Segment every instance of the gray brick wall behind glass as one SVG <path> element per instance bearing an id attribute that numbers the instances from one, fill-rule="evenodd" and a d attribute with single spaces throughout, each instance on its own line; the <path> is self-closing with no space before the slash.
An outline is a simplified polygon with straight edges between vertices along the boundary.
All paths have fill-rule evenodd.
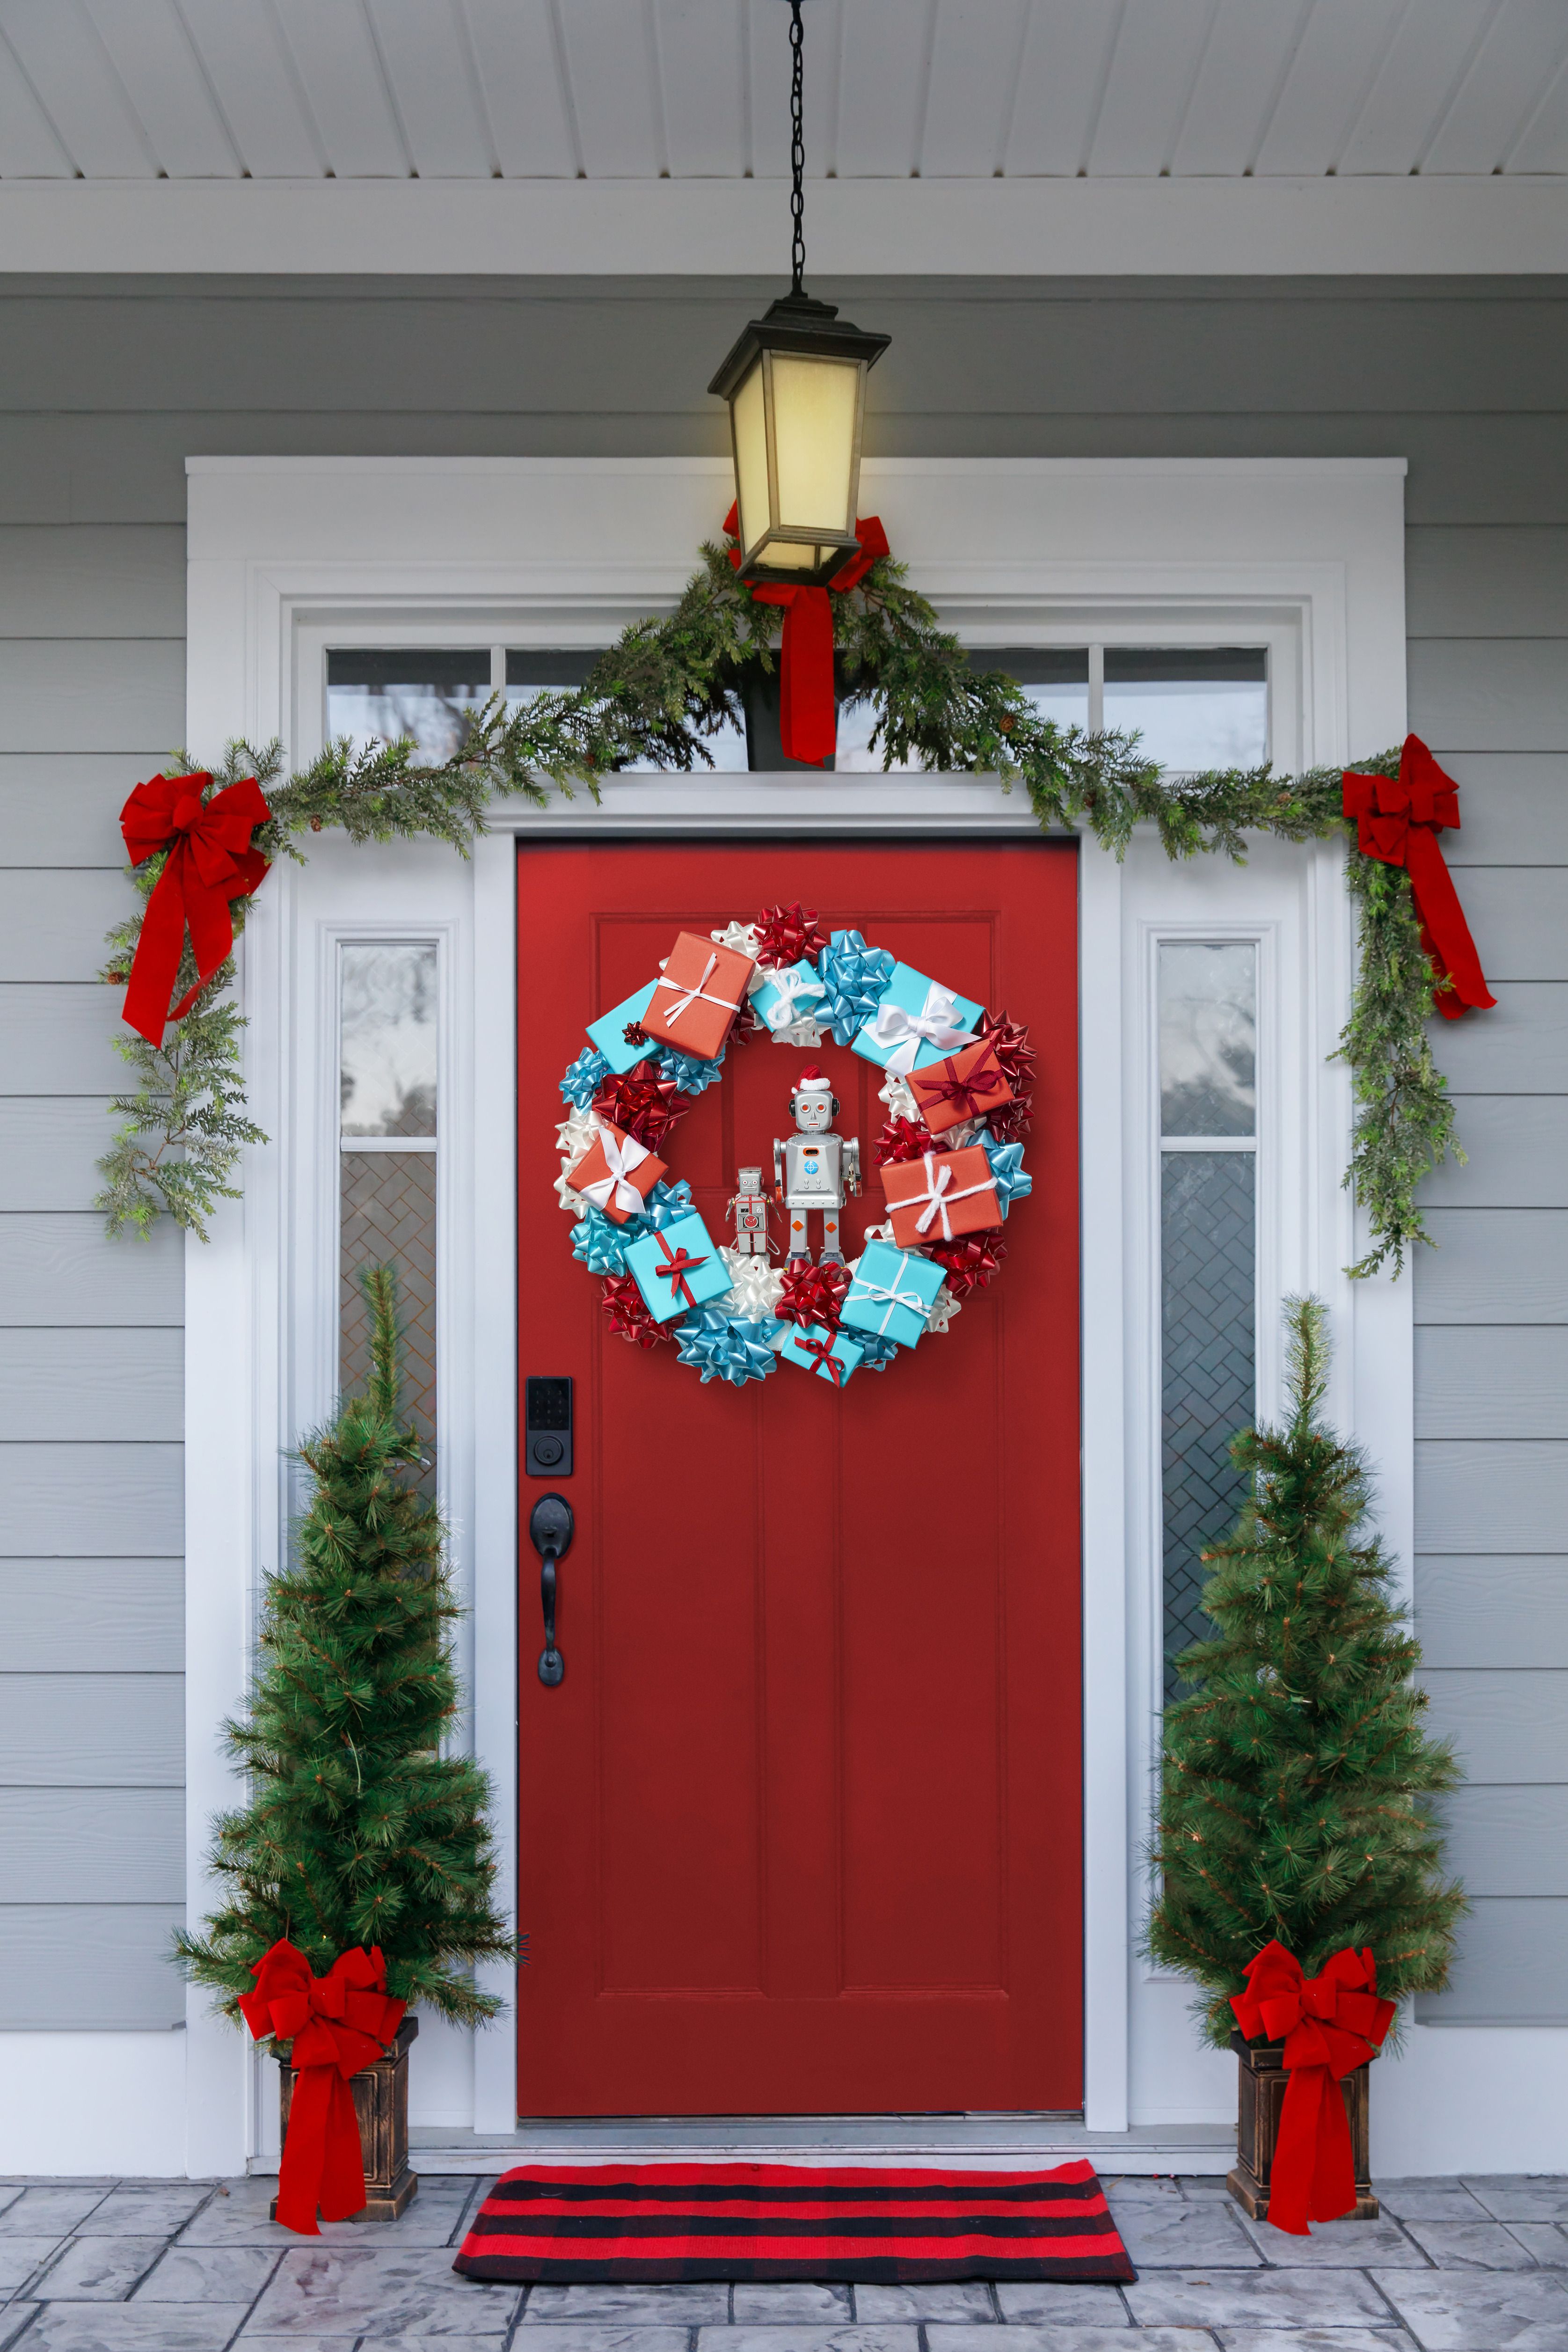
<path id="1" fill-rule="evenodd" d="M 181 1900 L 180 1251 L 167 1232 L 144 1247 L 104 1244 L 89 1205 L 117 1065 L 105 1042 L 112 1005 L 93 981 L 102 929 L 122 906 L 116 810 L 183 734 L 184 457 L 188 454 L 718 453 L 722 418 L 702 387 L 739 320 L 777 288 L 747 281 L 0 279 L 0 1438 L 7 1506 L 0 1528 L 0 2023 L 169 2023 L 182 2004 L 160 1952 Z M 867 445 L 875 453 L 1155 456 L 1398 455 L 1407 457 L 1411 719 L 1465 786 L 1466 831 L 1453 858 L 1500 1011 L 1440 1036 L 1472 1160 L 1432 1188 L 1442 1252 L 1418 1269 L 1418 1607 L 1438 1717 L 1465 1748 L 1472 1780 L 1453 1811 L 1456 1858 L 1478 1899 L 1455 1991 L 1435 2008 L 1457 2019 L 1568 2014 L 1568 940 L 1562 868 L 1568 864 L 1568 311 L 1564 281 L 905 281 L 825 283 L 819 290 L 894 339 L 872 381 Z"/>

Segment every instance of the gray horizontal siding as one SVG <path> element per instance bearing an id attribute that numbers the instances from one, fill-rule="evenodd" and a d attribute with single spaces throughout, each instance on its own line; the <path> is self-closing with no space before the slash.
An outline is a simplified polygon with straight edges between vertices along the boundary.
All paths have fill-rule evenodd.
<path id="1" fill-rule="evenodd" d="M 174 1556 L 183 1551 L 183 1448 L 173 1444 L 46 1444 L 9 1443 L 3 1465 L 7 1487 L 5 1510 L 0 1517 L 0 1556 Z"/>
<path id="2" fill-rule="evenodd" d="M 0 1425 L 8 1440 L 182 1441 L 183 1427 L 183 1339 L 180 1329 L 72 1327 L 60 1329 L 0 1328 Z"/>
<path id="3" fill-rule="evenodd" d="M 7 862 L 24 867 L 113 867 L 124 859 L 124 847 L 119 828 L 119 814 L 132 785 L 164 768 L 171 746 L 163 744 L 112 753 L 0 752 L 0 803 L 6 812 Z"/>
<path id="4" fill-rule="evenodd" d="M 0 1215 L 0 1326 L 178 1326 L 183 1320 L 183 1236 L 169 1221 L 161 1221 L 143 1241 L 110 1240 L 97 1213 L 14 1213 Z"/>
<path id="5" fill-rule="evenodd" d="M 171 2029 L 184 2022 L 184 1987 L 169 1957 L 173 1930 L 184 1921 L 181 1905 L 148 1903 L 131 1905 L 70 1903 L 6 1906 L 0 1914 L 0 2030 L 34 2030 L 66 2025 L 100 2030 Z"/>
<path id="6" fill-rule="evenodd" d="M 1408 649 L 1408 690 L 1411 725 L 1428 741 L 1461 749 L 1528 752 L 1568 750 L 1568 710 L 1564 696 L 1565 639 L 1540 637 L 1412 640 Z"/>
<path id="7" fill-rule="evenodd" d="M 1558 1209 L 1483 1209 L 1435 1207 L 1427 1210 L 1427 1223 L 1433 1246 L 1419 1249 L 1413 1257 L 1416 1324 L 1568 1322 L 1568 1211 Z"/>
<path id="8" fill-rule="evenodd" d="M 183 1778 L 183 1680 L 181 1675 L 120 1673 L 0 1674 L 0 1787 L 180 1788 Z"/>
<path id="9" fill-rule="evenodd" d="M 16 1212 L 90 1212 L 104 1181 L 97 1164 L 114 1134 L 107 1098 L 45 1097 L 0 1097 L 0 1214 Z"/>
<path id="10" fill-rule="evenodd" d="M 15 751 L 114 752 L 152 740 L 175 746 L 184 732 L 184 651 L 183 639 L 144 636 L 123 639 L 0 639 L 0 708 L 4 708 L 5 748 Z"/>
<path id="11" fill-rule="evenodd" d="M 1568 1673 L 1531 1669 L 1496 1670 L 1478 1667 L 1458 1671 L 1424 1669 L 1422 1679 L 1430 1699 L 1429 1724 L 1434 1735 L 1451 1739 L 1469 1781 L 1568 1783 Z"/>
<path id="12" fill-rule="evenodd" d="M 1466 872 L 1459 895 L 1487 975 L 1496 988 L 1502 983 L 1568 981 L 1568 876 L 1563 869 L 1537 864 L 1521 845 L 1520 865 L 1473 868 Z"/>
<path id="13" fill-rule="evenodd" d="M 1568 1555 L 1417 1555 L 1415 1565 L 1415 1595 L 1417 1629 L 1426 1669 L 1545 1668 L 1568 1669 Z"/>
<path id="14" fill-rule="evenodd" d="M 1497 1004 L 1483 1016 L 1435 1023 L 1432 1042 L 1435 1057 L 1453 1093 L 1560 1095 L 1568 1090 L 1568 982 L 1504 982 L 1500 976 L 1492 981 Z"/>
<path id="15" fill-rule="evenodd" d="M 1568 752 L 1473 752 L 1436 742 L 1431 747 L 1459 787 L 1460 828 L 1445 830 L 1440 840 L 1448 865 L 1456 870 L 1479 865 L 1568 864 Z"/>
<path id="16" fill-rule="evenodd" d="M 1536 1897 L 1522 1899 L 1479 1898 L 1461 1928 L 1450 1989 L 1444 1994 L 1417 1996 L 1415 2007 L 1417 2021 L 1446 2025 L 1508 2023 L 1560 2025 L 1568 2021 L 1568 1898 Z"/>
<path id="17" fill-rule="evenodd" d="M 1562 1543 L 1568 1522 L 1568 1444 L 1553 1441 L 1436 1441 L 1418 1442 L 1416 1448 L 1416 1546 L 1417 1553 L 1549 1554 Z"/>
<path id="18" fill-rule="evenodd" d="M 75 1559 L 0 1559 L 0 1626 L 4 1627 L 3 1665 L 12 1673 L 179 1674 L 183 1667 L 183 1563 L 180 1559 L 120 1558 Z"/>
<path id="19" fill-rule="evenodd" d="M 136 910 L 137 895 L 121 872 L 114 870 L 82 871 L 28 868 L 0 872 L 0 982 L 13 983 L 93 982 L 106 961 L 105 932 Z M 112 1026 L 119 1012 L 114 993 L 104 986 L 105 1030 Z"/>
<path id="20" fill-rule="evenodd" d="M 1498 1785 L 1464 1788 L 1444 1798 L 1437 1808 L 1447 1835 L 1448 1866 L 1472 1897 L 1568 1896 L 1568 1786 Z"/>
<path id="21" fill-rule="evenodd" d="M 184 1901 L 184 1800 L 182 1789 L 0 1789 L 0 1882 L 7 1902 L 27 1905 L 87 1904 L 179 1904 Z"/>
<path id="22" fill-rule="evenodd" d="M 1459 1139 L 1468 1164 L 1450 1159 L 1426 1180 L 1421 1197 L 1425 1207 L 1475 1212 L 1494 1208 L 1558 1209 L 1568 1205 L 1568 1097 L 1486 1095 L 1463 1097 L 1457 1107 Z"/>
<path id="23" fill-rule="evenodd" d="M 110 1094 L 132 1083 L 126 1063 L 115 1050 L 115 1037 L 131 1035 L 119 1018 L 123 991 L 98 982 L 12 983 L 0 983 L 0 1088 L 12 1095 Z"/>
<path id="24" fill-rule="evenodd" d="M 0 637 L 43 639 L 183 637 L 185 629 L 185 534 L 176 526 L 26 527 L 0 529 Z"/>
<path id="25" fill-rule="evenodd" d="M 1523 1327 L 1479 1325 L 1420 1327 L 1416 1337 L 1416 1433 L 1418 1438 L 1568 1438 L 1568 1327 L 1540 1324 Z"/>
<path id="26" fill-rule="evenodd" d="M 1413 638 L 1568 638 L 1568 529 L 1551 525 L 1530 529 L 1415 527 L 1406 534 L 1406 626 Z"/>

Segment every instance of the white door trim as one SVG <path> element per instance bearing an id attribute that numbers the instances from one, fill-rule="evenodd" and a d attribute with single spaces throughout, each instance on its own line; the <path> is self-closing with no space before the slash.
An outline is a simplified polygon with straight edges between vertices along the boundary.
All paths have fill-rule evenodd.
<path id="1" fill-rule="evenodd" d="M 294 651 L 298 632 L 333 614 L 364 629 L 439 612 L 476 630 L 499 614 L 519 641 L 668 604 L 727 501 L 728 465 L 709 459 L 190 459 L 187 740 L 200 757 L 235 731 L 303 746 Z M 868 460 L 862 505 L 880 511 L 915 582 L 971 639 L 1080 637 L 1112 614 L 1284 616 L 1299 634 L 1301 692 L 1282 760 L 1333 761 L 1381 748 L 1404 730 L 1401 461 Z M 496 1784 L 508 1885 L 515 1885 L 515 1345 L 511 1317 L 513 835 L 713 830 L 1031 833 L 1028 805 L 984 778 L 616 778 L 601 803 L 502 812 L 469 875 L 474 1086 L 469 1205 L 476 1278 L 468 1329 L 476 1468 L 472 1516 L 476 1738 Z M 1129 1566 L 1130 1360 L 1147 1336 L 1128 1290 L 1124 874 L 1088 844 L 1081 863 L 1083 1238 L 1086 2118 L 1093 2130 L 1124 2132 L 1129 2118 L 1137 1818 L 1129 1769 L 1145 1754 L 1128 1618 L 1143 1595 Z M 242 1701 L 255 1589 L 281 1540 L 276 1463 L 289 1429 L 289 1339 L 285 1318 L 288 1150 L 248 1153 L 245 1193 L 187 1253 L 188 1814 L 193 1913 L 208 1895 L 200 1865 L 211 1814 L 234 1795 L 214 1728 Z M 298 908 L 320 893 L 280 869 L 258 898 L 246 940 L 246 1057 L 256 1118 L 270 1134 L 289 1135 L 303 1046 L 289 979 L 306 948 Z M 1380 1459 L 1386 1532 L 1406 1559 L 1410 1535 L 1409 1286 L 1372 1285 L 1346 1302 L 1354 1426 Z M 188 2156 L 193 2171 L 237 2170 L 260 2143 L 244 2045 L 194 1992 L 188 2002 Z M 1346 1003 L 1348 919 L 1342 893 L 1318 887 L 1332 853 L 1299 855 L 1312 1037 L 1332 1041 Z M 1309 1084 L 1301 1135 L 1302 1213 L 1336 1188 L 1349 1135 L 1346 1090 L 1335 1076 Z M 476 2038 L 474 2125 L 509 2130 L 516 2038 L 509 2024 Z M 407 900 L 447 851 L 402 848 L 396 894 Z"/>

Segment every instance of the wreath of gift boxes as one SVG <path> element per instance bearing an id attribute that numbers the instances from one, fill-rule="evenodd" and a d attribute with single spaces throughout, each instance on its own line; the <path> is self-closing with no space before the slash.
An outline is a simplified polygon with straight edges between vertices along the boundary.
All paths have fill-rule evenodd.
<path id="1" fill-rule="evenodd" d="M 902 1350 L 948 1329 L 966 1296 L 988 1283 L 1007 1253 L 1002 1230 L 1012 1204 L 1030 1192 L 1021 1139 L 1030 1129 L 1034 1062 L 1026 1027 L 963 997 L 847 929 L 822 932 L 814 911 L 793 902 L 705 936 L 682 930 L 653 979 L 587 1027 L 588 1045 L 563 1075 L 559 1201 L 574 1220 L 572 1254 L 601 1279 L 604 1311 L 613 1332 L 645 1349 L 669 1339 L 702 1377 L 739 1385 L 771 1375 L 782 1359 L 841 1390 L 858 1371 L 881 1370 Z M 758 1171 L 743 1171 L 733 1202 L 734 1243 L 717 1244 L 661 1154 L 692 1099 L 719 1079 L 728 1048 L 752 1037 L 807 1048 L 827 1036 L 882 1067 L 887 1118 L 873 1152 L 888 1221 L 868 1231 L 861 1256 L 847 1263 L 835 1255 L 837 1220 L 824 1218 L 824 1255 L 770 1265 L 767 1190 Z M 817 1101 L 801 1144 L 816 1161 L 831 1099 L 831 1084 L 812 1066 L 798 1076 L 795 1100 Z M 846 1158 L 854 1185 L 858 1147 L 830 1136 L 835 1170 Z M 810 1234 L 797 1216 L 791 1237 Z"/>

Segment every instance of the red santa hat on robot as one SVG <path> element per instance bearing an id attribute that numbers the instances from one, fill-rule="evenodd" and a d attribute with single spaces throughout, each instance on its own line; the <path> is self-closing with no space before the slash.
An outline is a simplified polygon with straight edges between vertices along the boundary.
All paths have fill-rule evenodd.
<path id="1" fill-rule="evenodd" d="M 809 1065 L 799 1076 L 792 1092 L 791 1104 L 801 1098 L 826 1098 L 831 1101 L 832 1114 L 836 1116 L 839 1108 L 838 1101 L 832 1091 L 832 1082 L 817 1065 Z"/>

